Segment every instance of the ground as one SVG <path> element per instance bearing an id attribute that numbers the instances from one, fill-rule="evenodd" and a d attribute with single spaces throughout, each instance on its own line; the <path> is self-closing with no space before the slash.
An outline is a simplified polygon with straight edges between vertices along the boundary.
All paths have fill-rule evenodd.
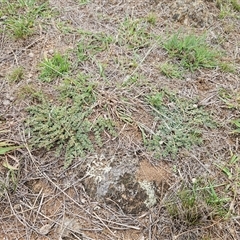
<path id="1" fill-rule="evenodd" d="M 0 92 L 0 219 L 1 223 L 0 236 L 4 239 L 97 239 L 131 240 L 200 239 L 240 239 L 240 233 L 240 179 L 240 154 L 239 145 L 240 123 L 240 20 L 239 16 L 240 4 L 238 0 L 189 1 L 185 0 L 170 1 L 148 0 L 132 1 L 50 0 L 8 1 L 0 0 Z"/>

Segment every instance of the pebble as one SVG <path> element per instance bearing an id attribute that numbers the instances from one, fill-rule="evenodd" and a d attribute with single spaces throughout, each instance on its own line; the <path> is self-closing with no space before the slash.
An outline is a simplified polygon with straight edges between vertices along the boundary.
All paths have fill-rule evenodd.
<path id="1" fill-rule="evenodd" d="M 30 52 L 29 55 L 30 58 L 33 58 L 34 57 L 34 53 Z"/>
<path id="2" fill-rule="evenodd" d="M 53 54 L 55 52 L 53 51 L 55 50 L 52 49 L 48 50 L 49 55 L 50 54 Z"/>
<path id="3" fill-rule="evenodd" d="M 10 105 L 11 102 L 8 100 L 3 100 L 3 105 L 6 106 Z"/>
<path id="4" fill-rule="evenodd" d="M 14 97 L 9 94 L 6 94 L 6 99 L 12 101 L 14 100 Z"/>

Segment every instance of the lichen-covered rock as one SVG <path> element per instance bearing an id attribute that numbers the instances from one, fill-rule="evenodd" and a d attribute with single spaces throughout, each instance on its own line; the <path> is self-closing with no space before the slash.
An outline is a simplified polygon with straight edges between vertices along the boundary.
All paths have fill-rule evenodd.
<path id="1" fill-rule="evenodd" d="M 157 190 L 154 181 L 143 180 L 138 178 L 136 174 L 139 166 L 138 159 L 133 157 L 125 156 L 122 161 L 118 161 L 113 157 L 110 159 L 106 159 L 103 157 L 97 159 L 91 163 L 88 167 L 88 176 L 84 182 L 85 188 L 90 197 L 99 201 L 103 201 L 109 204 L 114 205 L 119 207 L 126 213 L 134 214 L 138 214 L 149 209 L 157 203 Z"/>

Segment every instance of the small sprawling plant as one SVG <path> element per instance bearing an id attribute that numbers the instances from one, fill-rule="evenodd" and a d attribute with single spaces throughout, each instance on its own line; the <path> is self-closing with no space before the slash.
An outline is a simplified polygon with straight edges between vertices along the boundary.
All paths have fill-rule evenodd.
<path id="1" fill-rule="evenodd" d="M 74 158 L 85 156 L 84 155 L 94 150 L 94 147 L 103 145 L 102 136 L 106 130 L 112 135 L 114 132 L 114 123 L 109 119 L 102 116 L 94 116 L 94 103 L 96 99 L 96 94 L 94 93 L 95 85 L 86 81 L 86 77 L 81 75 L 76 79 L 66 79 L 59 88 L 60 93 L 58 98 L 55 103 L 45 100 L 40 104 L 33 106 L 28 109 L 29 113 L 29 117 L 27 121 L 27 125 L 30 131 L 31 135 L 30 143 L 33 148 L 43 148 L 47 150 L 55 149 L 58 155 L 65 155 L 65 167 L 69 166 Z"/>
<path id="2" fill-rule="evenodd" d="M 172 158 L 176 158 L 180 150 L 184 148 L 189 150 L 193 145 L 197 145 L 202 143 L 202 134 L 201 127 L 213 127 L 214 123 L 208 113 L 203 110 L 202 108 L 197 106 L 196 102 L 185 99 L 179 97 L 175 94 L 163 90 L 149 96 L 147 100 L 151 106 L 155 115 L 156 127 L 153 132 L 154 133 L 144 135 L 145 143 L 148 147 L 150 149 L 154 151 L 158 157 L 165 157 L 169 156 Z"/>

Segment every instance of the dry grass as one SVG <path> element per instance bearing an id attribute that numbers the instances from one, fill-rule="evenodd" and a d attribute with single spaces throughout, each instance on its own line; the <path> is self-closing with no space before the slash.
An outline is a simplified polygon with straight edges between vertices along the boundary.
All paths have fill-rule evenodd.
<path id="1" fill-rule="evenodd" d="M 0 142 L 9 142 L 21 148 L 0 155 L 0 235 L 7 239 L 117 239 L 121 240 L 202 239 L 240 239 L 239 176 L 240 170 L 239 151 L 239 134 L 233 133 L 234 127 L 232 120 L 239 118 L 240 61 L 239 49 L 240 36 L 239 19 L 236 12 L 226 0 L 224 7 L 232 14 L 223 14 L 219 8 L 220 1 L 203 1 L 192 4 L 190 8 L 187 1 L 176 1 L 173 5 L 167 1 L 91 1 L 60 1 L 50 0 L 46 11 L 31 16 L 37 19 L 27 37 L 15 40 L 10 32 L 7 18 L 11 17 L 11 12 L 0 10 L 0 66 L 2 70 L 0 76 Z M 84 156 L 75 156 L 68 168 L 64 168 L 64 155 L 62 151 L 57 158 L 54 146 L 49 152 L 44 148 L 30 147 L 30 135 L 26 121 L 30 116 L 26 110 L 31 106 L 38 106 L 44 99 L 52 106 L 71 106 L 74 98 L 69 97 L 71 91 L 63 97 L 59 90 L 64 79 L 75 79 L 79 73 L 87 77 L 88 81 L 94 84 L 94 100 L 83 106 L 91 108 L 92 112 L 88 120 L 93 123 L 100 117 L 114 121 L 116 136 L 105 129 L 101 135 L 102 146 L 96 145 L 93 152 L 85 152 Z M 168 156 L 157 159 L 155 153 L 145 145 L 145 141 L 156 133 L 159 122 L 147 100 L 150 95 L 166 89 L 175 93 L 180 98 L 195 101 L 193 108 L 204 108 L 218 125 L 214 128 L 201 127 L 202 144 L 195 145 L 188 149 L 180 149 L 175 159 Z M 109 165 L 113 158 L 116 165 L 134 169 L 133 174 L 139 174 L 139 165 L 144 175 L 143 164 L 147 168 L 146 175 L 156 174 L 158 166 L 165 178 L 154 177 L 158 194 L 158 203 L 150 209 L 132 215 L 125 211 L 124 207 L 110 199 L 98 199 L 90 194 L 88 183 L 88 170 L 100 161 Z M 197 67 L 196 71 L 187 71 L 166 75 L 162 74 L 160 67 L 167 62 L 179 65 L 179 58 L 171 59 L 163 45 L 169 37 L 183 28 L 186 33 L 201 36 L 205 34 L 208 45 L 220 52 L 224 52 L 222 59 L 225 65 L 208 69 Z M 55 74 L 51 81 L 43 81 L 39 78 L 43 67 L 41 63 L 48 63 L 56 53 L 67 57 L 69 66 L 63 74 Z M 172 100 L 163 103 L 165 108 L 172 109 L 176 107 Z M 183 14 L 185 7 L 191 9 L 189 15 Z M 94 144 L 94 135 L 89 134 L 89 138 Z M 6 1 L 1 1 L 0 5 L 7 7 Z M 225 64 L 231 62 L 234 68 Z M 153 165 L 155 170 L 149 170 Z M 76 93 L 81 96 L 82 91 Z"/>

